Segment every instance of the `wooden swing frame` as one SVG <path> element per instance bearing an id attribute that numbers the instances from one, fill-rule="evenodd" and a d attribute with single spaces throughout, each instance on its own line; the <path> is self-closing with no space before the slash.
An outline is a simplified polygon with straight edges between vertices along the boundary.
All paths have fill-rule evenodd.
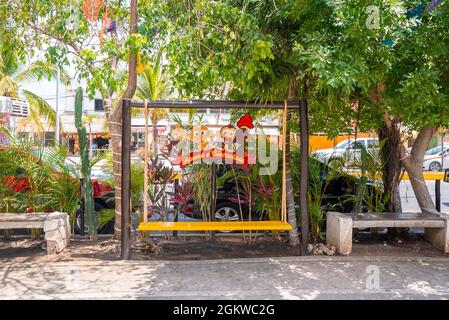
<path id="1" fill-rule="evenodd" d="M 145 183 L 144 190 L 144 220 L 138 227 L 138 231 L 251 231 L 260 230 L 283 231 L 291 230 L 292 226 L 287 221 L 286 194 L 286 171 L 285 146 L 286 136 L 287 110 L 300 110 L 301 106 L 298 101 L 281 101 L 262 104 L 237 101 L 206 101 L 202 100 L 194 101 L 141 101 L 123 100 L 121 105 L 122 109 L 122 147 L 121 158 L 122 162 L 121 187 L 121 205 L 122 209 L 121 230 L 121 239 L 122 259 L 130 259 L 130 215 L 131 211 L 130 202 L 131 128 L 131 108 L 143 108 L 145 121 L 145 163 L 147 163 L 149 146 L 148 137 L 148 108 L 156 109 L 160 108 L 169 109 L 194 109 L 198 108 L 219 109 L 283 109 L 282 123 L 283 127 L 282 134 L 283 159 L 281 221 L 240 221 L 218 222 L 214 221 L 202 222 L 147 222 L 148 199 L 146 194 L 148 189 L 147 166 L 144 166 Z M 214 173 L 211 183 L 212 190 L 215 190 L 215 175 Z M 215 200 L 213 197 L 211 205 L 212 212 L 215 212 Z"/>

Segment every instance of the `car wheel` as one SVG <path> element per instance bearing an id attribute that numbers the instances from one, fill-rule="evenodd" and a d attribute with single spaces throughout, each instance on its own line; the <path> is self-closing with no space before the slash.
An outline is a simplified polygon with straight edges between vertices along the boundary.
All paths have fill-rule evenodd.
<path id="1" fill-rule="evenodd" d="M 239 212 L 239 208 L 236 204 L 227 202 L 223 203 L 218 204 L 215 213 L 215 219 L 218 221 L 238 221 L 240 218 Z"/>
<path id="2" fill-rule="evenodd" d="M 432 162 L 429 166 L 429 170 L 433 172 L 440 172 L 442 169 L 441 164 L 438 162 Z"/>
<path id="3" fill-rule="evenodd" d="M 216 208 L 215 215 L 215 220 L 217 221 L 221 221 L 225 222 L 230 221 L 239 221 L 240 219 L 239 211 L 239 206 L 233 203 L 229 202 L 225 202 L 223 203 L 219 203 Z M 227 230 L 225 231 L 219 231 L 222 232 L 232 232 Z"/>
<path id="4" fill-rule="evenodd" d="M 100 234 L 109 234 L 113 233 L 114 229 L 113 228 L 114 224 L 114 220 L 110 220 L 106 225 L 101 228 L 97 229 L 97 233 Z M 81 232 L 81 219 L 80 210 L 77 210 L 76 214 L 75 225 L 75 233 L 80 234 Z M 94 209 L 98 216 L 98 212 L 104 209 L 105 209 L 102 205 L 96 202 L 94 202 Z M 88 230 L 86 216 L 85 219 L 85 223 L 84 230 L 86 235 L 88 234 Z"/>
<path id="5" fill-rule="evenodd" d="M 75 225 L 75 233 L 77 234 L 81 234 L 81 217 L 80 210 L 77 210 L 76 214 Z M 86 218 L 85 216 L 84 231 L 84 232 L 87 236 L 88 232 L 88 230 Z"/>

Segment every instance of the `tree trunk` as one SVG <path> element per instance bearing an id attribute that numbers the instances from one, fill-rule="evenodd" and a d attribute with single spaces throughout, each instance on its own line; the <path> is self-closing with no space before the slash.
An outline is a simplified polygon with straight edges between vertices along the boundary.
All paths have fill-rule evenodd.
<path id="1" fill-rule="evenodd" d="M 121 120 L 119 117 L 118 121 L 109 121 L 109 127 L 110 131 L 112 152 L 113 166 L 114 183 L 115 191 L 115 218 L 114 233 L 117 240 L 119 240 L 121 235 L 121 176 Z"/>
<path id="2" fill-rule="evenodd" d="M 385 211 L 388 212 L 402 212 L 401 201 L 399 191 L 399 186 L 401 171 L 400 151 L 399 147 L 401 143 L 400 131 L 398 126 L 393 122 L 391 128 L 385 125 L 379 129 L 379 138 L 381 147 L 380 151 L 383 165 L 383 181 L 384 189 Z"/>
<path id="3" fill-rule="evenodd" d="M 400 160 L 407 173 L 408 173 L 415 196 L 422 212 L 433 211 L 435 210 L 435 206 L 433 202 L 425 181 L 424 179 L 422 166 L 425 153 L 435 130 L 435 127 L 427 126 L 420 131 L 413 145 L 410 153 L 408 153 L 401 141 L 396 141 L 396 144 L 400 152 Z M 394 130 L 395 123 L 388 115 L 384 115 L 385 123 L 389 130 Z"/>
<path id="4" fill-rule="evenodd" d="M 128 81 L 126 89 L 117 106 L 110 115 L 108 119 L 109 123 L 113 157 L 113 169 L 115 188 L 115 236 L 118 241 L 121 237 L 121 218 L 122 214 L 121 201 L 121 139 L 122 136 L 121 131 L 121 118 L 122 112 L 121 107 L 123 99 L 132 99 L 136 90 L 137 82 L 137 55 L 134 47 L 130 49 L 131 51 L 128 60 Z M 137 33 L 137 10 L 138 0 L 131 0 L 130 13 L 130 28 L 129 35 Z"/>
<path id="5" fill-rule="evenodd" d="M 415 194 L 415 196 L 422 212 L 436 211 L 435 205 L 432 199 L 424 179 L 422 166 L 425 153 L 435 130 L 433 127 L 429 126 L 422 129 L 419 133 L 417 138 L 414 143 L 410 154 L 407 154 L 404 146 L 402 146 L 401 155 L 402 163 L 409 176 L 411 184 Z"/>
<path id="6" fill-rule="evenodd" d="M 291 172 L 291 168 L 290 141 L 291 143 L 290 134 L 290 130 L 287 124 L 286 139 L 285 143 L 286 153 L 285 151 L 286 159 L 286 165 L 287 169 L 286 178 L 286 189 L 287 211 L 288 222 L 292 225 L 292 229 L 289 233 L 289 242 L 291 246 L 295 247 L 299 245 L 299 240 L 297 220 L 294 197 L 293 189 L 293 185 Z M 292 75 L 290 78 L 289 90 L 288 101 L 295 100 L 297 94 L 297 90 L 296 75 Z M 288 109 L 287 114 L 287 119 L 291 119 L 292 115 L 292 111 Z M 298 165 L 297 163 L 292 165 Z"/>
<path id="7" fill-rule="evenodd" d="M 430 212 L 436 210 L 435 205 L 432 199 L 424 179 L 422 168 L 420 168 L 417 166 L 411 167 L 413 168 L 406 169 L 410 177 L 411 184 L 415 194 L 417 200 L 419 205 L 422 212 Z"/>

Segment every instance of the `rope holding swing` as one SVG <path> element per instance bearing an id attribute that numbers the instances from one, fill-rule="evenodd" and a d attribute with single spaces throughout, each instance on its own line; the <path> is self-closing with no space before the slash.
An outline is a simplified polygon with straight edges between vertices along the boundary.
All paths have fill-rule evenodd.
<path id="1" fill-rule="evenodd" d="M 286 100 L 285 101 L 282 122 L 282 142 L 281 140 L 283 150 L 282 163 L 282 187 L 281 210 L 281 221 L 286 223 L 287 219 L 287 207 L 286 194 L 287 190 L 286 181 L 286 143 L 287 121 L 287 112 L 288 104 Z"/>
<path id="2" fill-rule="evenodd" d="M 144 101 L 144 115 L 145 119 L 144 148 L 144 201 L 143 218 L 143 222 L 147 222 L 148 220 L 148 155 L 149 143 L 148 138 L 149 134 L 148 129 L 148 106 L 146 98 Z"/>

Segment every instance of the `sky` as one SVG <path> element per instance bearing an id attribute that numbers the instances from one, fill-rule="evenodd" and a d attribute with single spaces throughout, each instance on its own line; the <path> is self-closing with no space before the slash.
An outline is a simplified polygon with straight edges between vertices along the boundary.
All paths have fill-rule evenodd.
<path id="1" fill-rule="evenodd" d="M 49 80 L 45 77 L 39 81 L 31 81 L 23 82 L 21 85 L 22 88 L 31 91 L 47 101 L 55 110 L 56 106 L 56 79 Z M 66 110 L 67 111 L 74 111 L 74 102 L 75 90 L 78 85 L 80 85 L 84 88 L 86 83 L 76 81 L 78 80 L 73 80 L 70 88 L 61 83 L 60 82 L 59 89 L 59 108 L 61 113 Z M 83 102 L 84 110 L 94 110 L 94 102 L 85 97 Z M 67 66 L 65 70 L 70 76 L 70 77 L 74 78 L 75 73 L 75 69 L 71 66 Z"/>

